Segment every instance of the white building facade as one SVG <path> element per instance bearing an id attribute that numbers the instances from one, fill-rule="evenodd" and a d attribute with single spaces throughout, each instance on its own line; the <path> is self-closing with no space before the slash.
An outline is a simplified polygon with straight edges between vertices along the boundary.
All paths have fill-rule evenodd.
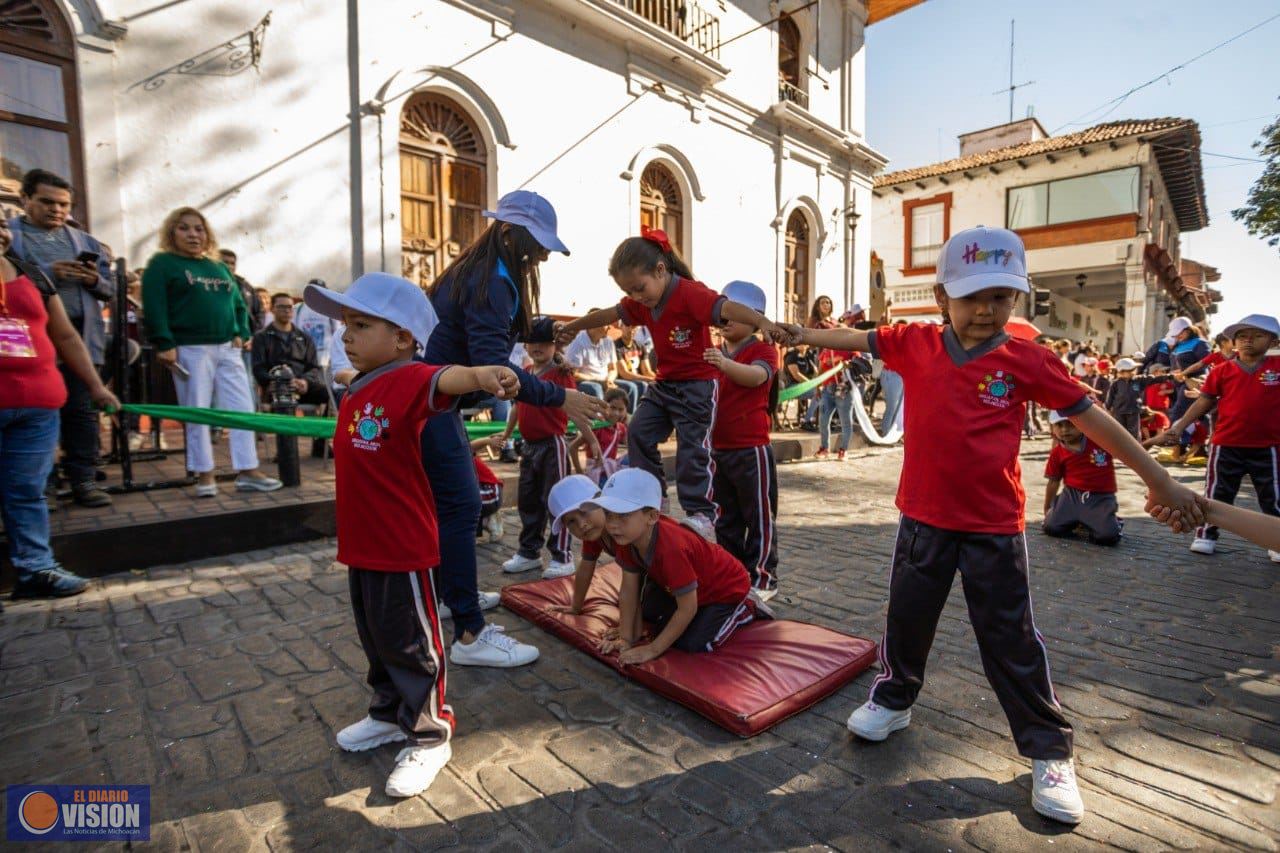
<path id="1" fill-rule="evenodd" d="M 893 318 L 940 319 L 933 292 L 937 251 L 951 234 L 979 224 L 1012 228 L 1023 238 L 1033 287 L 1051 291 L 1050 312 L 1033 320 L 1045 334 L 1079 341 L 1091 340 L 1108 352 L 1131 351 L 1149 344 L 1163 333 L 1169 316 L 1188 312 L 1202 320 L 1207 301 L 1181 282 L 1179 234 L 1208 225 L 1196 123 L 1180 118 L 1114 122 L 1065 136 L 1050 137 L 1033 118 L 961 136 L 961 156 L 954 160 L 884 175 L 876 180 L 873 228 L 875 258 L 883 264 L 887 298 Z"/>
<path id="2" fill-rule="evenodd" d="M 24 0 L 24 16 L 1 27 L 0 156 L 9 197 L 22 171 L 37 166 L 65 172 L 82 190 L 75 215 L 136 267 L 156 249 L 159 223 L 175 206 L 190 205 L 205 211 L 222 245 L 238 251 L 241 272 L 258 286 L 296 291 L 314 276 L 341 287 L 362 271 L 387 269 L 427 284 L 486 225 L 479 213 L 514 188 L 535 189 L 554 203 L 571 258 L 555 257 L 543 266 L 543 311 L 569 315 L 618 298 L 605 270 L 614 246 L 646 224 L 665 228 L 699 277 L 715 288 L 734 278 L 755 281 L 769 293 L 771 313 L 801 315 L 818 294 L 840 305 L 867 298 L 872 177 L 886 161 L 864 141 L 865 86 L 864 35 L 867 23 L 912 3 L 821 2 L 626 0 L 287 0 L 268 6 L 232 0 L 174 4 L 142 0 Z"/>

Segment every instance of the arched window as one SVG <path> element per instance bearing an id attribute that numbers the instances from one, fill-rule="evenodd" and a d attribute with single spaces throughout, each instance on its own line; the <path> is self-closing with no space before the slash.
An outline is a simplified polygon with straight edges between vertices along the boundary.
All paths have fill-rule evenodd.
<path id="1" fill-rule="evenodd" d="M 787 220 L 785 238 L 785 274 L 784 311 L 787 322 L 804 325 L 807 321 L 811 284 L 810 226 L 807 218 L 799 208 L 792 212 Z"/>
<path id="2" fill-rule="evenodd" d="M 680 185 L 669 169 L 660 163 L 652 162 L 646 166 L 641 176 L 640 193 L 640 223 L 642 227 L 657 228 L 665 231 L 673 247 L 683 257 L 689 257 L 683 242 L 684 209 L 683 196 Z"/>
<path id="3" fill-rule="evenodd" d="M 76 190 L 72 215 L 81 225 L 88 225 L 76 76 L 74 39 L 71 26 L 52 0 L 0 0 L 0 203 L 16 205 L 22 174 L 33 168 L 47 169 L 71 181 Z"/>
<path id="4" fill-rule="evenodd" d="M 400 131 L 402 254 L 402 276 L 425 287 L 483 230 L 482 210 L 486 199 L 485 179 L 486 147 L 477 127 L 458 105 L 444 96 L 425 92 L 411 97 L 402 111 Z"/>
<path id="5" fill-rule="evenodd" d="M 798 26 L 790 15 L 783 13 L 778 20 L 779 50 L 778 62 L 779 90 L 779 99 L 792 101 L 804 108 L 808 108 L 808 98 L 802 78 L 801 34 Z"/>

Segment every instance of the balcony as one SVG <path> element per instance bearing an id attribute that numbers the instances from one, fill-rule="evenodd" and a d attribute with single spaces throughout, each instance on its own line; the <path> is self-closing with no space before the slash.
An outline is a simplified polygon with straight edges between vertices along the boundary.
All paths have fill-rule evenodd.
<path id="1" fill-rule="evenodd" d="M 809 97 L 807 93 L 791 83 L 784 79 L 779 79 L 779 100 L 793 103 L 805 110 L 809 108 Z"/>
<path id="2" fill-rule="evenodd" d="M 719 62 L 720 20 L 701 6 L 687 0 L 540 0 L 543 4 L 587 25 L 615 43 L 625 46 L 633 61 L 638 56 L 645 57 L 654 79 L 664 80 L 673 69 L 695 86 L 681 85 L 676 88 L 695 90 L 714 85 L 724 80 L 730 70 Z"/>

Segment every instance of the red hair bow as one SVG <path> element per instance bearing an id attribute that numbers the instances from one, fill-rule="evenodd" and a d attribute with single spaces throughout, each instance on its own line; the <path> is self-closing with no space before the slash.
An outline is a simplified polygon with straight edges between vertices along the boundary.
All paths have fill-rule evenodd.
<path id="1" fill-rule="evenodd" d="M 661 248 L 663 252 L 670 254 L 673 250 L 668 237 L 664 230 L 641 226 L 641 237 L 655 243 Z"/>

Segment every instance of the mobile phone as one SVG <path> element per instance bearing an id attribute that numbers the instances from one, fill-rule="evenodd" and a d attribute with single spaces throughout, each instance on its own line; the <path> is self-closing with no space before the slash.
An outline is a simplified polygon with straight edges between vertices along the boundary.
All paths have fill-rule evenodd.
<path id="1" fill-rule="evenodd" d="M 90 251 L 84 251 L 79 254 L 76 259 L 78 263 L 85 264 L 96 265 L 99 260 L 100 256 L 98 253 Z"/>
<path id="2" fill-rule="evenodd" d="M 190 373 L 182 364 L 175 362 L 168 366 L 168 369 L 185 380 L 190 380 Z"/>

